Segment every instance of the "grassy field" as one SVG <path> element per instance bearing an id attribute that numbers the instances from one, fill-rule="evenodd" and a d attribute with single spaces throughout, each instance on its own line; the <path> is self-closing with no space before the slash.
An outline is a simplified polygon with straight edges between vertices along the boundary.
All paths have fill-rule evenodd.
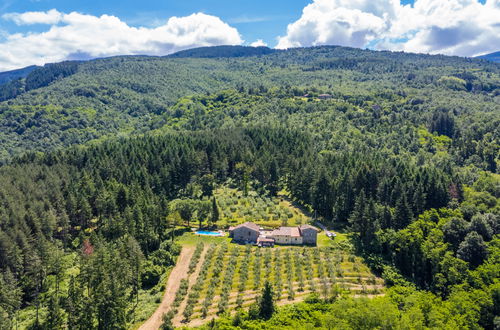
<path id="1" fill-rule="evenodd" d="M 185 233 L 176 239 L 177 243 L 182 246 L 187 245 L 191 245 L 193 246 L 201 242 L 201 243 L 208 244 L 214 243 L 215 244 L 219 244 L 225 242 L 229 243 L 232 239 L 227 236 L 223 237 L 217 237 L 209 236 L 197 235 L 191 232 L 189 232 Z"/>
<path id="2" fill-rule="evenodd" d="M 244 246 L 228 243 L 228 238 L 198 237 L 187 232 L 180 240 L 180 244 L 192 244 L 196 242 L 205 250 L 204 257 L 195 259 L 197 266 L 191 275 L 186 276 L 184 289 L 179 289 L 177 303 L 171 308 L 175 315 L 172 320 L 176 326 L 195 326 L 200 325 L 221 313 L 247 307 L 254 302 L 266 281 L 271 282 L 274 287 L 278 304 L 287 304 L 303 300 L 309 294 L 316 293 L 322 297 L 343 294 L 359 296 L 383 295 L 384 291 L 383 280 L 374 276 L 360 258 L 352 254 L 351 249 L 345 237 L 341 237 L 340 244 L 330 240 L 323 234 L 328 241 L 321 239 L 319 247 L 289 247 L 259 248 L 252 246 Z"/>

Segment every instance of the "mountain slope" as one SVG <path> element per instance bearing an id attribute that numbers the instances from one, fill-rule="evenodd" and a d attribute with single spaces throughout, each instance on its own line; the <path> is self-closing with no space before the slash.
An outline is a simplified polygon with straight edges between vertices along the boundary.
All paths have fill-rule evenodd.
<path id="1" fill-rule="evenodd" d="M 496 52 L 479 56 L 477 58 L 488 60 L 493 62 L 500 63 L 500 51 Z"/>
<path id="2" fill-rule="evenodd" d="M 23 68 L 15 70 L 0 72 L 0 85 L 4 84 L 10 81 L 21 78 L 24 78 L 30 73 L 38 67 L 33 65 L 34 66 L 30 66 Z"/>
<path id="3" fill-rule="evenodd" d="M 465 95 L 473 102 L 484 102 L 485 112 L 493 106 L 495 102 L 481 95 L 495 95 L 500 85 L 498 79 L 499 66 L 457 57 L 436 56 L 370 51 L 340 47 L 315 47 L 300 49 L 293 49 L 260 56 L 209 58 L 184 58 L 131 56 L 102 59 L 79 63 L 69 62 L 46 66 L 32 72 L 21 85 L 31 87 L 14 98 L 0 104 L 0 160 L 5 160 L 29 150 L 44 151 L 117 135 L 139 134 L 164 126 L 164 119 L 181 115 L 173 107 L 179 98 L 188 95 L 213 93 L 225 89 L 253 91 L 276 89 L 303 91 L 320 91 L 334 93 L 339 96 L 361 98 L 356 103 L 373 95 L 406 94 L 411 98 L 433 103 L 434 99 L 446 107 L 459 95 Z M 192 50 L 192 56 L 203 56 L 226 51 L 230 54 L 241 49 L 248 51 L 261 50 L 252 48 L 215 47 Z M 431 93 L 442 94 L 438 98 Z"/>
<path id="4" fill-rule="evenodd" d="M 295 326 L 355 328 L 493 329 L 498 322 L 495 306 L 499 296 L 500 226 L 500 65 L 482 60 L 453 57 L 367 51 L 340 47 L 316 47 L 290 50 L 259 56 L 203 58 L 118 57 L 85 62 L 47 65 L 16 81 L 13 97 L 0 104 L 0 155 L 7 163 L 0 166 L 0 327 L 28 329 L 82 328 L 133 329 L 151 313 L 165 288 L 163 280 L 180 252 L 179 244 L 203 240 L 192 232 L 193 227 L 224 229 L 244 221 L 257 221 L 271 227 L 313 222 L 305 213 L 298 217 L 275 204 L 292 202 L 339 234 L 333 241 L 323 235 L 317 247 L 267 249 L 263 251 L 231 244 L 211 245 L 208 262 L 199 243 L 190 262 L 203 268 L 198 279 L 180 281 L 171 310 L 165 315 L 165 326 L 183 316 L 187 320 L 207 313 L 239 311 L 233 320 L 224 314 L 209 327 L 281 328 Z M 269 279 L 278 300 L 300 298 L 300 292 L 316 292 L 301 305 L 279 310 L 266 322 L 252 306 L 247 314 L 247 288 L 256 288 Z M 377 277 L 358 276 L 365 263 L 386 282 L 386 296 L 373 299 L 357 299 L 380 294 Z M 219 187 L 230 187 L 225 194 L 217 193 Z M 226 256 L 237 256 L 238 265 Z M 272 293 L 264 304 L 271 306 Z M 211 244 L 219 238 L 206 238 Z"/>

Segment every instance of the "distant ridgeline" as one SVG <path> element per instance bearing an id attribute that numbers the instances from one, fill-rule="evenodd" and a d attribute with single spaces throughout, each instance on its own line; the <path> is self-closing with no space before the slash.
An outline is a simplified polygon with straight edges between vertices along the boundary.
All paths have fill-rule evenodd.
<path id="1" fill-rule="evenodd" d="M 322 104 L 299 104 L 295 114 L 290 110 L 290 97 L 326 93 L 346 102 L 342 107 L 348 105 L 360 108 L 346 117 L 353 118 L 371 114 L 378 120 L 383 112 L 395 117 L 404 112 L 413 118 L 413 123 L 426 126 L 438 108 L 444 113 L 460 117 L 481 113 L 485 121 L 494 125 L 495 121 L 483 115 L 493 113 L 498 104 L 494 98 L 500 94 L 499 64 L 477 59 L 383 51 L 374 51 L 336 46 L 327 46 L 276 50 L 265 47 L 219 46 L 185 50 L 165 57 L 151 56 L 122 56 L 84 61 L 70 61 L 0 73 L 0 79 L 8 82 L 0 86 L 0 132 L 0 163 L 28 151 L 45 151 L 120 135 L 143 134 L 151 130 L 171 128 L 180 129 L 205 129 L 223 125 L 248 123 L 247 114 L 255 120 L 255 114 L 262 111 L 261 117 L 282 116 L 278 121 L 291 117 L 298 123 L 304 123 L 303 114 L 308 112 L 323 116 L 340 107 Z M 263 97 L 257 103 L 268 102 L 265 108 L 254 108 L 245 101 L 238 101 L 238 111 L 230 106 L 231 97 L 218 94 L 225 102 L 214 102 L 216 106 L 222 105 L 228 112 L 206 110 L 203 116 L 198 106 L 184 97 L 210 95 L 230 90 Z M 271 100 L 283 103 L 278 110 Z M 485 132 L 472 136 L 480 140 Z M 308 100 L 294 99 L 294 104 Z M 461 126 L 457 124 L 457 133 Z"/>
<path id="2" fill-rule="evenodd" d="M 23 93 L 35 89 L 47 86 L 54 81 L 60 79 L 67 77 L 77 72 L 80 61 L 63 61 L 65 62 L 47 64 L 42 67 L 36 66 L 31 66 L 13 71 L 0 72 L 0 102 L 14 98 Z M 212 47 L 202 47 L 180 51 L 167 56 L 173 58 L 218 58 L 243 57 L 265 55 L 271 54 L 278 51 L 267 47 L 231 46 L 216 46 Z"/>
<path id="3" fill-rule="evenodd" d="M 483 59 L 494 62 L 499 63 L 500 63 L 500 51 L 496 52 L 479 56 L 476 57 L 478 58 Z"/>
<path id="4" fill-rule="evenodd" d="M 0 85 L 7 83 L 10 81 L 17 79 L 24 78 L 31 72 L 37 68 L 37 66 L 33 65 L 34 66 L 30 66 L 23 68 L 15 70 L 0 72 Z"/>
<path id="5" fill-rule="evenodd" d="M 278 52 L 278 50 L 266 47 L 232 46 L 216 46 L 212 47 L 203 47 L 185 50 L 177 52 L 173 54 L 166 56 L 173 58 L 207 58 L 240 57 L 257 56 L 262 55 L 266 55 Z"/>
<path id="6" fill-rule="evenodd" d="M 47 64 L 42 67 L 32 66 L 17 70 L 0 73 L 0 84 L 4 82 L 4 85 L 0 85 L 0 101 L 3 101 L 17 97 L 19 95 L 31 90 L 47 86 L 55 80 L 64 78 L 76 73 L 80 62 L 76 61 L 67 61 L 65 62 Z"/>

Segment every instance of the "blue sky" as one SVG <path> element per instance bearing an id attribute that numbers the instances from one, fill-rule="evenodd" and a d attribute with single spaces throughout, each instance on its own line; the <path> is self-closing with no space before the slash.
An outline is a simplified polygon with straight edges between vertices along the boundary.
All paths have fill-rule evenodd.
<path id="1" fill-rule="evenodd" d="M 165 55 L 186 48 L 224 44 L 261 45 L 280 48 L 301 47 L 330 44 L 363 48 L 465 56 L 472 56 L 497 51 L 500 44 L 500 0 L 304 0 L 220 0 L 216 1 L 192 0 L 175 1 L 169 0 L 147 1 L 125 0 L 0 0 L 0 71 L 34 64 L 41 65 L 45 63 L 71 59 L 101 57 L 125 54 Z"/>
<path id="2" fill-rule="evenodd" d="M 237 28 L 245 41 L 249 43 L 261 38 L 271 46 L 276 45 L 276 36 L 285 34 L 287 25 L 300 17 L 303 8 L 312 1 L 304 0 L 273 0 L 269 1 L 257 0 L 221 0 L 217 1 L 191 0 L 176 1 L 168 0 L 145 1 L 129 0 L 51 0 L 27 0 L 19 1 L 0 0 L 4 3 L 0 11 L 0 15 L 11 12 L 46 11 L 54 8 L 59 11 L 68 13 L 74 11 L 100 16 L 104 14 L 113 15 L 118 17 L 132 26 L 154 26 L 162 23 L 172 16 L 186 16 L 197 12 L 201 12 L 219 17 L 224 21 Z M 6 30 L 10 32 L 42 31 L 45 26 L 17 26 L 12 22 L 0 21 L 0 29 Z"/>

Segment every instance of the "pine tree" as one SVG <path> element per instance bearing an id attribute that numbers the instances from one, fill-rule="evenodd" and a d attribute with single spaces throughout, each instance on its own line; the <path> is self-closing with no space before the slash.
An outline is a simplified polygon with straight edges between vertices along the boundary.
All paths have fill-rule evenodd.
<path id="1" fill-rule="evenodd" d="M 362 238 L 363 245 L 365 248 L 369 248 L 373 249 L 376 237 L 375 234 L 380 228 L 380 224 L 379 223 L 374 200 L 370 198 L 366 206 L 365 214 L 364 219 L 366 222 L 364 226 L 364 234 Z"/>
<path id="2" fill-rule="evenodd" d="M 63 311 L 60 307 L 59 303 L 59 299 L 56 295 L 52 295 L 49 300 L 48 309 L 48 313 L 45 327 L 48 329 L 53 329 L 55 330 L 64 328 L 64 315 Z"/>
<path id="3" fill-rule="evenodd" d="M 407 198 L 405 193 L 402 193 L 399 199 L 397 200 L 395 209 L 394 218 L 394 224 L 395 229 L 400 229 L 404 228 L 411 223 L 412 218 L 413 216 L 410 208 L 408 204 Z"/>
<path id="4" fill-rule="evenodd" d="M 366 198 L 364 190 L 362 190 L 356 199 L 354 208 L 348 220 L 352 231 L 359 233 L 362 238 L 364 235 L 365 218 Z"/>
<path id="5" fill-rule="evenodd" d="M 273 159 L 271 162 L 269 172 L 269 181 L 270 181 L 268 185 L 269 189 L 271 195 L 276 196 L 278 192 L 278 181 L 279 177 L 278 172 L 278 166 L 276 162 L 277 161 Z"/>
<path id="6" fill-rule="evenodd" d="M 81 305 L 82 299 L 82 295 L 83 293 L 80 287 L 78 282 L 76 281 L 74 277 L 71 277 L 69 283 L 68 292 L 65 309 L 68 314 L 68 329 L 76 329 L 80 321 L 83 306 Z"/>
<path id="7" fill-rule="evenodd" d="M 381 214 L 379 223 L 380 223 L 382 229 L 385 229 L 392 228 L 392 216 L 390 207 L 386 205 L 384 205 Z"/>
<path id="8" fill-rule="evenodd" d="M 413 208 L 414 214 L 418 215 L 422 213 L 425 209 L 426 197 L 422 184 L 418 184 L 417 188 L 414 192 L 413 197 Z"/>
<path id="9" fill-rule="evenodd" d="M 83 298 L 82 303 L 83 308 L 81 314 L 81 315 L 78 320 L 78 325 L 77 329 L 93 329 L 94 327 L 94 320 L 95 310 L 94 303 L 90 298 L 86 297 Z"/>
<path id="10" fill-rule="evenodd" d="M 330 180 L 324 169 L 322 169 L 313 187 L 313 199 L 312 201 L 314 210 L 317 210 L 320 215 L 330 220 L 332 216 L 333 205 L 332 188 L 330 184 Z"/>

